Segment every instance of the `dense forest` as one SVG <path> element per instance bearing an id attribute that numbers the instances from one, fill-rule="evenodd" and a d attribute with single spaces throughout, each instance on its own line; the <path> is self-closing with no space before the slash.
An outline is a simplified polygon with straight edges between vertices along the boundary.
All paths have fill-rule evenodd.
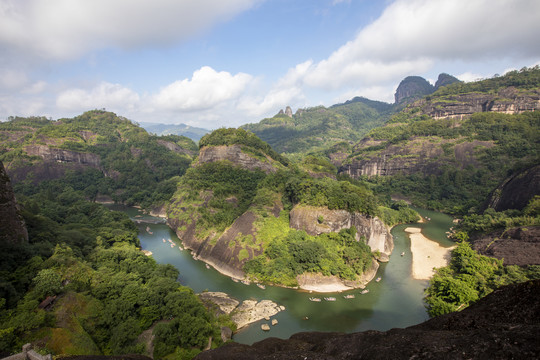
<path id="1" fill-rule="evenodd" d="M 140 251 L 137 227 L 125 214 L 108 210 L 102 205 L 87 201 L 83 191 L 73 189 L 63 182 L 54 180 L 41 183 L 32 193 L 18 192 L 18 197 L 29 233 L 30 243 L 17 245 L 0 244 L 3 255 L 0 272 L 1 326 L 0 348 L 18 350 L 27 342 L 37 342 L 44 352 L 56 354 L 115 354 L 138 353 L 145 351 L 147 346 L 138 338 L 143 331 L 149 331 L 155 336 L 153 356 L 157 359 L 174 352 L 180 358 L 190 358 L 207 346 L 210 337 L 214 338 L 213 347 L 220 344 L 220 329 L 221 325 L 234 326 L 226 317 L 218 319 L 202 305 L 191 289 L 182 286 L 177 282 L 178 271 L 170 265 L 160 265 Z M 54 312 L 44 311 L 43 302 L 55 297 Z"/>

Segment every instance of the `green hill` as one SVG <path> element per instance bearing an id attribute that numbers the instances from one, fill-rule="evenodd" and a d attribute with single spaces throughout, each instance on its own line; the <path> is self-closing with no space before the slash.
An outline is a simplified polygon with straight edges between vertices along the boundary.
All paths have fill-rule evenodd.
<path id="1" fill-rule="evenodd" d="M 327 108 L 322 106 L 298 110 L 294 115 L 279 114 L 271 118 L 264 119 L 255 124 L 246 124 L 241 127 L 254 133 L 278 152 L 292 155 L 296 155 L 325 150 L 338 142 L 344 142 L 352 144 L 359 140 L 372 128 L 382 125 L 392 112 L 393 108 L 391 105 L 362 98 L 356 98 L 350 101 Z"/>
<path id="2" fill-rule="evenodd" d="M 159 137 L 150 134 L 127 119 L 110 112 L 95 110 L 70 119 L 48 120 L 44 118 L 12 118 L 8 121 L 0 124 L 0 160 L 6 165 L 6 169 L 13 182 L 19 186 L 27 186 L 29 192 L 36 183 L 54 179 L 64 179 L 72 188 L 84 190 L 89 199 L 109 198 L 117 202 L 142 205 L 146 207 L 164 203 L 174 191 L 176 178 L 183 175 L 197 151 L 197 147 L 192 140 L 182 136 L 172 135 Z"/>

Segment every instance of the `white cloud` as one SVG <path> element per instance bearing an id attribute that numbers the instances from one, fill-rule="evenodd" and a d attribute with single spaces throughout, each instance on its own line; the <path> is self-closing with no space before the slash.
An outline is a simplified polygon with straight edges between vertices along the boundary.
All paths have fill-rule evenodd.
<path id="1" fill-rule="evenodd" d="M 136 109 L 139 104 L 140 98 L 138 94 L 130 89 L 118 84 L 114 84 L 103 82 L 97 86 L 89 90 L 77 88 L 62 91 L 58 96 L 56 101 L 56 105 L 60 110 L 77 111 L 81 112 L 97 108 L 105 108 L 113 110 L 120 109 L 124 111 L 132 111 Z"/>
<path id="2" fill-rule="evenodd" d="M 218 72 L 207 66 L 205 66 L 194 72 L 192 78 L 177 81 L 167 86 L 154 96 L 152 102 L 156 108 L 168 110 L 172 110 L 184 112 L 205 110 L 214 108 L 227 101 L 235 101 L 253 80 L 252 76 L 244 73 L 240 73 L 233 75 L 224 71 Z"/>
<path id="3" fill-rule="evenodd" d="M 0 47 L 7 51 L 54 59 L 72 59 L 90 51 L 109 47 L 130 48 L 141 46 L 172 43 L 184 40 L 211 27 L 217 23 L 227 20 L 235 15 L 252 7 L 262 0 L 206 0 L 188 1 L 166 0 L 33 0 L 0 0 Z"/>
<path id="4" fill-rule="evenodd" d="M 437 63 L 452 61 L 488 61 L 495 57 L 540 57 L 540 43 L 536 37 L 540 32 L 540 22 L 537 17 L 540 12 L 540 2 L 536 0 L 397 0 L 386 8 L 381 16 L 368 26 L 362 29 L 354 39 L 346 43 L 327 58 L 317 63 L 310 63 L 308 68 L 294 68 L 288 76 L 312 88 L 348 91 L 353 88 L 368 88 L 376 86 L 387 86 L 400 81 L 404 76 L 425 73 Z"/>

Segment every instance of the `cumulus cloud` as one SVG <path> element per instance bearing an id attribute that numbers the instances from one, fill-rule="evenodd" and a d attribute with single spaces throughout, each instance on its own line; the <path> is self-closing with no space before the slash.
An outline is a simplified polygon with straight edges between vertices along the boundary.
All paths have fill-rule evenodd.
<path id="1" fill-rule="evenodd" d="M 538 18 L 540 11 L 540 2 L 536 0 L 517 0 L 513 1 L 497 0 L 397 0 L 386 8 L 381 16 L 368 26 L 362 29 L 354 39 L 346 43 L 324 60 L 301 69 L 302 74 L 297 70 L 293 69 L 307 86 L 331 90 L 348 86 L 363 85 L 367 87 L 398 81 L 406 75 L 422 73 L 431 68 L 436 62 L 447 61 L 475 61 L 488 60 L 493 56 L 506 57 L 512 56 L 523 57 L 540 57 L 540 42 L 536 39 L 540 29 Z"/>
<path id="2" fill-rule="evenodd" d="M 90 90 L 78 88 L 70 89 L 62 91 L 57 97 L 56 104 L 59 109 L 71 111 L 77 111 L 81 112 L 96 108 L 119 109 L 126 111 L 133 111 L 139 104 L 140 98 L 138 94 L 130 89 L 118 84 L 112 84 L 107 82 L 103 82 Z"/>
<path id="3" fill-rule="evenodd" d="M 194 72 L 192 78 L 177 81 L 165 87 L 157 94 L 153 98 L 153 103 L 156 108 L 170 110 L 185 112 L 205 110 L 213 108 L 227 101 L 233 101 L 241 95 L 245 89 L 253 79 L 251 75 L 243 73 L 233 75 L 228 72 L 222 71 L 218 72 L 207 66 L 205 66 Z"/>
<path id="4" fill-rule="evenodd" d="M 68 59 L 77 57 L 89 51 L 108 47 L 131 48 L 141 46 L 172 43 L 183 40 L 252 7 L 262 0 L 201 0 L 193 1 L 159 0 L 148 1 L 144 0 L 25 0 L 0 0 L 0 45 L 5 51 L 30 53 L 31 55 L 54 59 Z"/>

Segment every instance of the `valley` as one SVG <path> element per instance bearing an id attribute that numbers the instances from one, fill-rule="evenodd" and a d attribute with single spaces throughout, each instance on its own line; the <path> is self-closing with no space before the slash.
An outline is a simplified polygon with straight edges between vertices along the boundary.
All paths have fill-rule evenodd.
<path id="1" fill-rule="evenodd" d="M 397 89 L 395 105 L 358 98 L 334 106 L 282 111 L 272 118 L 237 128 L 221 128 L 202 136 L 197 144 L 183 135 L 152 135 L 128 119 L 104 110 L 92 110 L 73 118 L 13 117 L 0 124 L 0 150 L 3 214 L 1 250 L 4 256 L 0 270 L 0 346 L 13 353 L 27 341 L 48 354 L 113 355 L 137 353 L 156 358 L 191 358 L 209 349 L 227 348 L 227 332 L 236 341 L 247 345 L 271 336 L 286 338 L 301 331 L 353 332 L 411 326 L 432 317 L 463 311 L 503 286 L 540 278 L 540 199 L 538 170 L 540 147 L 540 69 L 535 67 L 472 83 L 462 83 L 442 74 L 436 87 L 417 77 L 406 78 Z M 196 294 L 207 291 L 225 292 L 240 301 L 269 299 L 286 308 L 271 316 L 279 323 L 262 332 L 260 320 L 249 327 Z M 450 257 L 444 253 L 438 270 L 417 274 L 412 262 L 424 262 L 411 252 L 412 228 L 420 228 L 423 235 L 452 250 Z M 148 216 L 158 213 L 164 220 Z"/>

